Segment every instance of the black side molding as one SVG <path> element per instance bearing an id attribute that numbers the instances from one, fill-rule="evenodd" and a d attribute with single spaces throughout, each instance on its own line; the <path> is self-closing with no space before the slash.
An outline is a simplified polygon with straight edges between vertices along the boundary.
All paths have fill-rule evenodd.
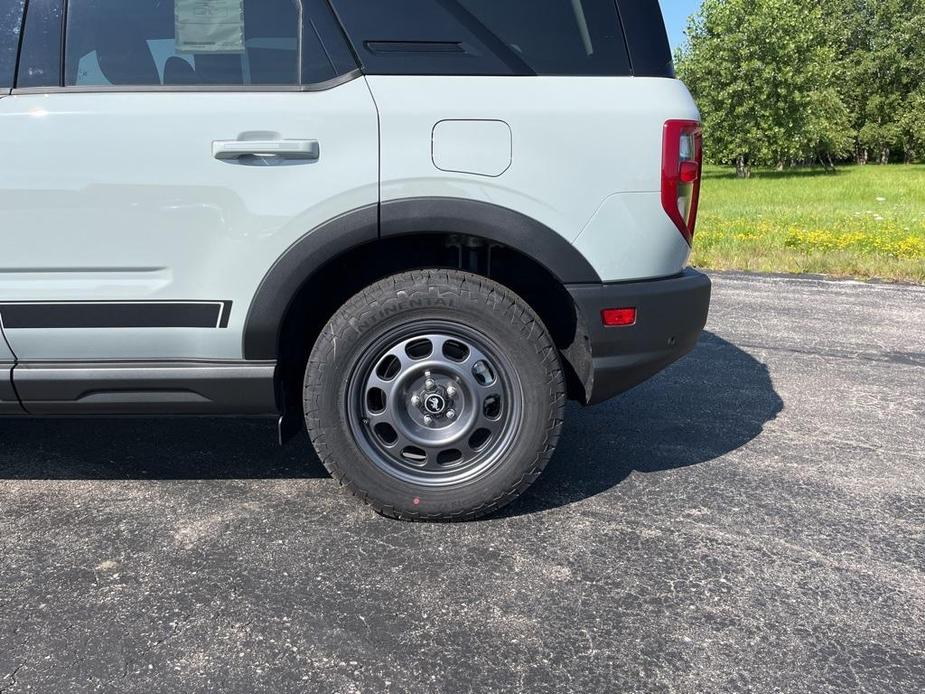
<path id="1" fill-rule="evenodd" d="M 25 410 L 34 415 L 278 415 L 274 382 L 276 362 L 112 362 L 68 363 L 21 363 L 12 369 L 15 388 Z"/>
<path id="2" fill-rule="evenodd" d="M 0 304 L 0 319 L 6 330 L 24 329 L 102 329 L 137 328 L 227 328 L 232 306 L 231 301 L 172 301 L 80 302 L 28 302 Z"/>

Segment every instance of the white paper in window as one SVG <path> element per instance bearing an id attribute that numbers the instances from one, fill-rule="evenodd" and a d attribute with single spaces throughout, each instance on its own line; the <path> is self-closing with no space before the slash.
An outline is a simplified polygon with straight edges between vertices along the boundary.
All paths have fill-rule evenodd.
<path id="1" fill-rule="evenodd" d="M 245 50 L 243 0 L 175 0 L 176 40 L 176 52 L 193 53 L 241 53 Z"/>

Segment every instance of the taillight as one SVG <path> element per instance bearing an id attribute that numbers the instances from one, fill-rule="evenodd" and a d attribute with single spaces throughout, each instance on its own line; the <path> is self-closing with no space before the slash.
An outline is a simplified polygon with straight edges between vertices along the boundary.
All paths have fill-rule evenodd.
<path id="1" fill-rule="evenodd" d="M 662 172 L 662 202 L 664 209 L 688 242 L 692 243 L 696 223 L 702 175 L 703 152 L 702 128 L 700 122 L 687 120 L 671 120 L 665 123 L 664 130 Z"/>

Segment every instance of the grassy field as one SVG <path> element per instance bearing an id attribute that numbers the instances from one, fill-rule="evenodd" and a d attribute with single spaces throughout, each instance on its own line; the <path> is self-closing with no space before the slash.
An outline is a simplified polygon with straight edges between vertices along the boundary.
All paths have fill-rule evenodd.
<path id="1" fill-rule="evenodd" d="M 706 169 L 693 263 L 702 268 L 794 273 L 814 273 L 850 277 L 925 283 L 925 166 L 895 166 L 841 167 L 836 174 L 827 174 L 820 170 L 760 171 L 750 180 L 737 180 L 732 170 L 712 168 Z"/>

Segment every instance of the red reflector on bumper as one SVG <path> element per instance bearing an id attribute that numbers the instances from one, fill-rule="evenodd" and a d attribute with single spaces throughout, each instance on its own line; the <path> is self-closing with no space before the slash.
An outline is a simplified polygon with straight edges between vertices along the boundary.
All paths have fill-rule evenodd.
<path id="1" fill-rule="evenodd" d="M 603 325 L 607 327 L 622 327 L 635 325 L 637 318 L 637 308 L 616 308 L 614 309 L 606 309 L 602 311 L 602 317 Z"/>

